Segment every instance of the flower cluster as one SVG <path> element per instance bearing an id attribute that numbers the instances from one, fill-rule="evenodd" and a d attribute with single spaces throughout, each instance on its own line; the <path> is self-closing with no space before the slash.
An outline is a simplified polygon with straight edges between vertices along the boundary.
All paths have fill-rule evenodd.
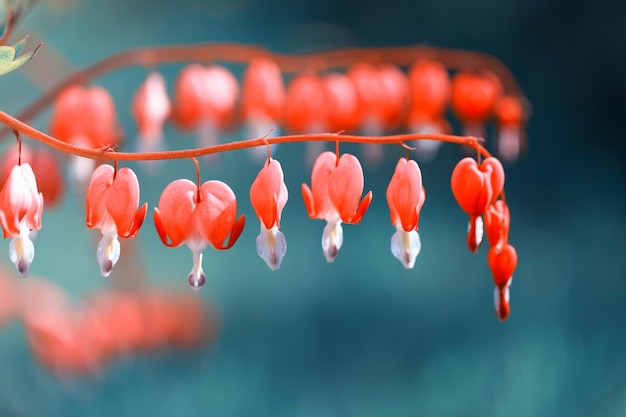
<path id="1" fill-rule="evenodd" d="M 216 331 L 214 318 L 201 299 L 175 291 L 152 288 L 134 292 L 108 289 L 97 292 L 79 304 L 59 287 L 47 280 L 32 278 L 21 287 L 20 297 L 13 307 L 13 317 L 23 323 L 28 341 L 34 357 L 46 367 L 59 374 L 83 375 L 96 373 L 113 360 L 133 354 L 153 351 L 164 347 L 180 349 L 192 348 L 211 341 Z M 8 279 L 0 270 L 0 284 L 5 284 Z"/>
<path id="2" fill-rule="evenodd" d="M 385 193 L 394 232 L 391 238 L 390 251 L 407 270 L 413 268 L 421 248 L 419 221 L 426 194 L 419 165 L 409 157 L 410 143 L 422 160 L 434 157 L 441 142 L 472 146 L 479 158 L 463 158 L 452 172 L 451 187 L 457 202 L 469 217 L 467 247 L 477 253 L 485 230 L 489 243 L 488 262 L 495 284 L 495 310 L 501 321 L 509 315 L 509 288 L 518 257 L 508 240 L 510 217 L 504 196 L 504 168 L 482 145 L 486 123 L 494 122 L 497 128 L 496 149 L 501 159 L 515 160 L 523 146 L 523 130 L 529 113 L 522 94 L 497 65 L 480 64 L 471 70 L 460 67 L 450 52 L 418 54 L 409 60 L 381 52 L 378 61 L 368 62 L 366 53 L 320 54 L 316 59 L 255 52 L 250 55 L 240 52 L 222 60 L 245 64 L 241 84 L 216 54 L 209 65 L 189 64 L 180 71 L 169 93 L 165 77 L 153 70 L 135 92 L 130 108 L 137 127 L 134 153 L 116 152 L 123 145 L 114 100 L 105 88 L 67 82 L 55 93 L 50 128 L 53 138 L 26 126 L 0 111 L 0 120 L 12 128 L 18 137 L 18 147 L 6 152 L 0 173 L 0 222 L 5 238 L 12 237 L 8 252 L 19 273 L 26 277 L 34 257 L 33 233 L 40 229 L 44 201 L 48 207 L 56 202 L 64 189 L 58 164 L 43 148 L 22 148 L 18 131 L 71 154 L 70 171 L 75 183 L 86 192 L 86 225 L 103 233 L 95 253 L 101 274 L 108 277 L 121 256 L 119 238 L 135 239 L 148 214 L 148 204 L 141 204 L 138 176 L 128 167 L 118 168 L 119 160 L 157 161 L 175 158 L 193 158 L 198 180 L 178 179 L 166 186 L 152 212 L 155 228 L 163 244 L 169 247 L 188 246 L 194 258 L 187 282 L 197 291 L 207 280 L 201 261 L 206 247 L 226 251 L 236 243 L 244 227 L 246 217 L 237 214 L 237 196 L 222 180 L 201 181 L 197 158 L 230 150 L 250 148 L 264 163 L 249 189 L 249 198 L 260 225 L 255 251 L 271 270 L 279 269 L 287 253 L 286 237 L 281 230 L 281 217 L 289 196 L 280 162 L 271 156 L 278 142 L 307 142 L 306 160 L 312 168 L 310 185 L 302 184 L 301 191 L 309 218 L 327 221 L 320 241 L 326 262 L 334 262 L 344 242 L 343 224 L 359 224 L 372 202 L 373 192 L 364 193 L 364 173 L 359 157 L 369 166 L 382 161 L 382 144 L 403 145 L 407 154 L 398 161 Z M 167 122 L 181 130 L 197 133 L 199 148 L 168 152 L 163 131 Z M 241 127 L 254 139 L 220 144 L 220 137 L 226 130 Z M 177 60 L 185 54 L 174 46 L 166 52 L 155 50 L 145 55 L 162 62 Z M 339 143 L 349 141 L 366 145 L 359 156 L 339 152 Z M 451 124 L 445 119 L 448 111 L 457 118 L 467 136 L 451 136 Z M 336 142 L 336 152 L 323 151 L 322 141 Z M 91 73 L 79 73 L 73 80 L 88 81 Z M 96 159 L 116 161 L 114 165 L 96 165 Z"/>
<path id="3" fill-rule="evenodd" d="M 488 70 L 461 70 L 453 73 L 438 60 L 417 58 L 405 73 L 400 66 L 387 63 L 354 62 L 346 67 L 344 72 L 329 70 L 322 72 L 303 71 L 295 74 L 286 84 L 280 65 L 270 57 L 256 55 L 247 63 L 240 86 L 234 75 L 224 66 L 214 63 L 206 66 L 194 63 L 183 68 L 174 82 L 171 99 L 165 78 L 157 72 L 151 72 L 135 93 L 130 107 L 137 126 L 136 148 L 140 153 L 165 150 L 163 130 L 167 121 L 183 131 L 196 131 L 201 147 L 218 144 L 220 135 L 227 129 L 243 126 L 249 137 L 260 137 L 271 131 L 277 136 L 283 130 L 293 134 L 307 134 L 327 132 L 357 132 L 370 136 L 378 136 L 399 130 L 427 134 L 448 134 L 452 129 L 445 116 L 449 108 L 464 127 L 467 136 L 485 137 L 484 124 L 493 120 L 498 128 L 496 148 L 502 158 L 515 161 L 522 147 L 524 126 L 527 116 L 523 98 L 505 91 L 499 78 Z M 77 146 L 94 149 L 113 148 L 120 144 L 114 101 L 103 87 L 73 85 L 63 90 L 56 99 L 49 130 L 55 137 Z M 95 166 L 92 161 L 76 156 L 71 163 L 74 178 L 85 184 Z M 432 159 L 440 146 L 440 141 L 419 141 L 414 147 L 422 159 Z M 363 158 L 369 164 L 381 162 L 382 146 L 369 145 L 363 149 Z M 312 164 L 322 149 L 313 143 L 307 150 L 306 160 Z"/>
<path id="4" fill-rule="evenodd" d="M 510 313 L 509 298 L 509 289 L 518 258 L 514 247 L 508 243 L 508 238 L 510 223 L 510 215 L 508 207 L 502 197 L 505 177 L 501 163 L 495 157 L 488 157 L 479 164 L 475 159 L 467 157 L 460 161 L 453 170 L 451 181 L 451 185 L 454 196 L 461 207 L 469 216 L 467 244 L 470 251 L 477 252 L 482 242 L 483 232 L 483 225 L 486 232 L 490 249 L 488 253 L 488 263 L 491 270 L 496 287 L 494 297 L 495 310 L 497 315 L 501 320 L 505 320 Z"/>
<path id="5" fill-rule="evenodd" d="M 195 161 L 198 179 L 197 184 L 185 178 L 176 180 L 166 186 L 153 213 L 154 225 L 164 245 L 172 248 L 187 244 L 193 255 L 193 265 L 188 280 L 193 289 L 198 289 L 207 281 L 202 266 L 203 253 L 207 246 L 220 250 L 230 249 L 241 235 L 245 222 L 245 216 L 237 216 L 237 199 L 232 189 L 222 181 L 212 180 L 200 183 L 200 165 Z M 311 187 L 302 183 L 301 191 L 309 218 L 326 220 L 321 240 L 322 252 L 328 262 L 333 262 L 343 244 L 343 224 L 359 224 L 374 197 L 371 191 L 363 195 L 364 182 L 363 169 L 357 157 L 349 153 L 341 154 L 325 151 L 318 156 L 312 170 Z M 493 248 L 488 259 L 498 286 L 504 291 L 510 283 L 510 274 L 504 279 L 511 257 L 508 242 L 508 209 L 499 198 L 504 184 L 504 172 L 498 159 L 489 156 L 479 166 L 473 158 L 466 158 L 459 162 L 452 175 L 452 189 L 462 208 L 470 215 L 468 245 L 475 252 L 481 244 L 483 214 L 486 219 L 489 240 Z M 101 274 L 108 277 L 120 257 L 119 238 L 135 238 L 147 215 L 147 202 L 140 206 L 140 191 L 137 176 L 130 168 L 102 164 L 93 172 L 86 193 L 86 226 L 101 230 L 102 238 L 95 251 Z M 14 166 L 0 194 L 0 219 L 6 237 L 14 236 L 10 255 L 22 275 L 26 275 L 34 254 L 33 244 L 28 238 L 28 232 L 40 229 L 43 201 L 30 165 L 22 163 Z M 386 191 L 391 221 L 396 230 L 391 239 L 391 253 L 408 269 L 413 268 L 421 247 L 418 224 L 425 197 L 421 171 L 416 161 L 406 158 L 399 159 Z M 250 201 L 260 223 L 260 233 L 257 239 L 257 253 L 273 271 L 279 268 L 287 250 L 286 238 L 280 230 L 281 215 L 289 197 L 281 164 L 270 156 L 268 151 L 267 160 L 250 186 Z"/>

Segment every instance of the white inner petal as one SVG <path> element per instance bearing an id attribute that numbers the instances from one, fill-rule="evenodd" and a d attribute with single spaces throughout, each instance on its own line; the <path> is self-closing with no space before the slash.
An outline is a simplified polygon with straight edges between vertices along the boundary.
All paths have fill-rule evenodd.
<path id="1" fill-rule="evenodd" d="M 418 232 L 414 230 L 407 232 L 400 226 L 396 226 L 396 233 L 394 233 L 391 239 L 391 252 L 402 264 L 407 269 L 411 269 L 414 267 L 415 261 L 421 249 L 421 241 Z"/>
<path id="2" fill-rule="evenodd" d="M 341 220 L 328 220 L 323 232 L 322 241 L 322 247 L 325 258 L 330 263 L 334 261 L 343 242 L 343 230 L 341 224 Z"/>
<path id="3" fill-rule="evenodd" d="M 272 227 L 271 229 L 267 229 L 262 221 L 260 224 L 261 231 L 256 240 L 256 245 L 257 253 L 266 263 L 271 270 L 278 270 L 285 255 L 287 248 L 286 240 L 282 232 L 276 227 Z"/>
<path id="4" fill-rule="evenodd" d="M 497 285 L 494 289 L 494 304 L 495 310 L 499 317 L 500 313 L 501 304 L 500 301 L 500 291 Z M 510 302 L 510 296 L 509 285 L 511 285 L 507 283 L 503 290 L 504 292 L 504 297 L 507 304 Z"/>
<path id="5" fill-rule="evenodd" d="M 29 229 L 23 220 L 20 225 L 20 231 L 18 236 L 12 239 L 9 245 L 9 257 L 16 267 L 18 272 L 22 277 L 26 277 L 28 275 L 30 266 L 34 258 L 34 246 L 29 236 Z"/>
<path id="6" fill-rule="evenodd" d="M 192 249 L 193 257 L 193 266 L 191 271 L 188 277 L 188 282 L 194 291 L 198 291 L 206 282 L 206 277 L 203 271 L 202 265 L 202 261 L 203 255 L 202 251 L 204 248 L 201 250 L 196 250 Z"/>
<path id="7" fill-rule="evenodd" d="M 111 232 L 103 229 L 103 236 L 98 245 L 97 250 L 97 259 L 100 267 L 100 271 L 103 277 L 108 277 L 112 271 L 113 267 L 119 259 L 120 253 L 120 245 L 118 239 L 117 231 Z"/>

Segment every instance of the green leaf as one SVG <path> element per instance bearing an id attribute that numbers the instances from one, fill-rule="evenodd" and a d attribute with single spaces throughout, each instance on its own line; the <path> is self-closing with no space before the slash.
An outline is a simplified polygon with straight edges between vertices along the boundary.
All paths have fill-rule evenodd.
<path id="1" fill-rule="evenodd" d="M 27 37 L 25 37 L 13 46 L 0 46 L 0 76 L 15 70 L 30 61 L 40 48 L 42 44 L 39 44 L 35 50 L 29 53 L 23 55 L 15 59 L 15 57 L 23 48 L 26 42 Z"/>
<path id="2" fill-rule="evenodd" d="M 12 62 L 14 58 L 16 53 L 16 49 L 14 47 L 10 46 L 0 46 L 0 65 L 4 65 L 3 64 Z"/>

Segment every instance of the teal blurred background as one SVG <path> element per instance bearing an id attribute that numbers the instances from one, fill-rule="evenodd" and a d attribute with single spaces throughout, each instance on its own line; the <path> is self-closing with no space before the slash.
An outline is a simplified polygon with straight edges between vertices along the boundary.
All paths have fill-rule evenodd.
<path id="1" fill-rule="evenodd" d="M 258 225 L 248 200 L 248 189 L 260 167 L 243 152 L 223 154 L 215 167 L 203 166 L 203 180 L 222 179 L 233 188 L 248 222 L 240 241 L 228 252 L 205 251 L 204 266 L 208 282 L 199 294 L 219 312 L 221 331 L 216 344 L 191 352 L 160 352 L 116 361 L 96 378 L 57 378 L 32 359 L 23 330 L 17 323 L 0 331 L 0 416 L 81 416 L 174 415 L 303 417 L 314 416 L 626 416 L 626 250 L 626 175 L 624 145 L 626 46 L 622 40 L 626 3 L 552 0 L 379 2 L 303 1 L 117 1 L 57 0 L 39 3 L 18 27 L 14 40 L 22 33 L 46 41 L 40 55 L 22 70 L 0 78 L 3 110 L 15 115 L 68 72 L 130 47 L 214 41 L 253 43 L 278 52 L 295 53 L 350 46 L 387 46 L 420 44 L 477 50 L 494 54 L 510 67 L 532 104 L 533 114 L 528 128 L 529 150 L 516 165 L 507 166 L 506 194 L 512 217 L 510 238 L 521 258 L 511 288 L 512 317 L 504 324 L 493 315 L 493 287 L 484 249 L 474 256 L 465 249 L 466 216 L 455 203 L 449 188 L 450 173 L 462 154 L 457 147 L 445 146 L 435 161 L 421 165 L 428 197 L 419 223 L 423 246 L 414 270 L 407 271 L 390 255 L 389 240 L 393 232 L 383 194 L 401 151 L 388 149 L 383 166 L 365 169 L 366 190 L 373 190 L 374 202 L 360 225 L 344 227 L 344 246 L 334 264 L 326 264 L 319 245 L 324 222 L 308 219 L 299 192 L 301 182 L 310 182 L 310 174 L 303 166 L 304 145 L 296 144 L 279 147 L 274 156 L 282 162 L 290 195 L 281 226 L 288 243 L 288 252 L 279 272 L 271 272 L 254 252 Z M 99 275 L 93 243 L 98 233 L 84 227 L 84 207 L 78 192 L 71 187 L 61 208 L 45 215 L 31 274 L 48 278 L 80 298 L 109 284 Z M 187 248 L 169 249 L 161 244 L 149 218 L 140 233 L 134 256 L 153 284 L 185 287 L 192 256 Z M 129 137 L 136 132 L 129 113 L 131 95 L 147 73 L 134 67 L 107 75 L 94 82 L 110 89 L 116 100 L 119 118 Z M 153 176 L 143 174 L 137 165 L 143 201 L 154 207 L 164 186 L 178 177 L 195 178 L 192 163 L 177 160 Z M 177 147 L 192 146 L 194 137 L 167 130 L 167 139 Z M 171 83 L 181 66 L 168 65 L 160 68 Z M 34 121 L 35 126 L 47 131 L 48 111 Z M 342 151 L 358 152 L 358 148 L 346 145 Z"/>

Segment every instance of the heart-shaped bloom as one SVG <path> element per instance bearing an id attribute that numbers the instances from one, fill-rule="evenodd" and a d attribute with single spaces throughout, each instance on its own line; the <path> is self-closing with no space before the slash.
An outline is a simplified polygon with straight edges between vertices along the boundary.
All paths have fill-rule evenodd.
<path id="1" fill-rule="evenodd" d="M 451 81 L 446 67 L 441 62 L 419 59 L 412 66 L 408 74 L 411 94 L 411 104 L 406 123 L 408 128 L 413 132 L 427 134 L 439 134 L 449 132 L 451 127 L 444 117 L 451 94 Z M 430 160 L 435 156 L 442 142 L 431 140 L 421 140 L 413 142 L 417 152 L 424 160 Z"/>
<path id="2" fill-rule="evenodd" d="M 524 126 L 526 122 L 526 113 L 522 101 L 517 97 L 511 95 L 507 95 L 500 98 L 496 104 L 494 110 L 497 122 L 498 131 L 496 139 L 497 143 L 497 150 L 500 157 L 508 161 L 515 161 L 520 153 L 524 136 Z"/>
<path id="3" fill-rule="evenodd" d="M 302 184 L 302 191 L 304 202 L 310 218 L 322 219 L 327 221 L 322 238 L 322 248 L 327 261 L 333 263 L 343 242 L 343 231 L 340 223 L 358 224 L 371 203 L 372 197 L 371 191 L 361 200 L 364 184 L 363 171 L 360 163 L 354 155 L 344 154 L 338 159 L 335 153 L 327 151 L 319 155 L 313 167 L 311 189 L 306 184 Z"/>
<path id="4" fill-rule="evenodd" d="M 206 67 L 198 64 L 191 64 L 184 68 L 179 75 L 175 84 L 176 103 L 174 109 L 174 119 L 182 129 L 194 129 L 198 134 L 200 146 L 208 146 L 218 144 L 218 133 L 227 128 L 233 121 L 240 92 L 236 78 L 227 68 L 214 64 Z"/>
<path id="5" fill-rule="evenodd" d="M 369 136 L 380 136 L 386 131 L 393 130 L 404 118 L 409 105 L 410 97 L 409 83 L 406 74 L 395 65 L 387 64 L 375 65 L 367 62 L 359 62 L 352 65 L 347 69 L 346 74 L 353 82 L 357 92 L 358 100 L 358 113 L 359 127 L 362 133 Z M 363 148 L 362 157 L 369 163 L 381 163 L 383 156 L 383 146 L 379 144 L 368 144 Z"/>
<path id="6" fill-rule="evenodd" d="M 257 254 L 264 260 L 271 270 L 278 270 L 287 249 L 285 237 L 279 229 L 281 214 L 288 198 L 288 191 L 284 181 L 283 171 L 280 163 L 270 157 L 257 176 L 250 188 L 250 201 L 259 219 L 261 231 L 256 241 Z"/>
<path id="7" fill-rule="evenodd" d="M 276 62 L 266 57 L 256 57 L 251 60 L 243 75 L 242 84 L 241 109 L 242 117 L 248 124 L 257 125 L 265 125 L 269 124 L 276 125 L 282 120 L 286 95 L 282 72 Z"/>
<path id="8" fill-rule="evenodd" d="M 454 169 L 451 178 L 451 188 L 458 203 L 469 216 L 468 235 L 467 241 L 468 247 L 473 253 L 477 251 L 482 241 L 483 229 L 482 215 L 487 209 L 489 205 L 496 201 L 503 188 L 505 179 L 504 170 L 500 161 L 493 157 L 487 157 L 479 166 L 475 159 L 467 157 L 459 162 Z"/>
<path id="9" fill-rule="evenodd" d="M 81 147 L 96 149 L 104 147 L 113 147 L 117 144 L 119 135 L 117 127 L 115 103 L 110 93 L 104 88 L 97 86 L 85 87 L 78 85 L 73 85 L 64 89 L 56 98 L 50 124 L 50 130 L 53 136 L 68 143 Z M 82 184 L 86 183 L 95 168 L 95 160 L 73 156 L 70 163 L 70 167 L 73 178 Z"/>
<path id="10" fill-rule="evenodd" d="M 493 280 L 496 285 L 494 295 L 494 303 L 496 314 L 500 320 L 504 321 L 508 316 L 510 311 L 509 300 L 509 288 L 511 284 L 513 273 L 517 265 L 518 257 L 516 250 L 512 245 L 507 243 L 500 246 L 492 246 L 488 253 L 488 263 L 492 273 Z"/>
<path id="11" fill-rule="evenodd" d="M 29 164 L 38 180 L 37 185 L 45 200 L 45 208 L 49 209 L 57 205 L 62 198 L 64 191 L 64 181 L 60 163 L 53 150 L 47 147 L 35 147 L 31 148 L 22 143 L 20 146 L 16 145 L 10 147 L 5 151 L 0 160 L 0 184 L 4 184 L 13 166 L 20 161 Z"/>
<path id="12" fill-rule="evenodd" d="M 237 204 L 235 194 L 227 184 L 216 180 L 208 181 L 199 186 L 186 179 L 179 179 L 169 184 L 164 190 L 160 198 L 158 208 L 154 208 L 154 220 L 156 229 L 163 243 L 169 247 L 177 247 L 185 243 L 193 253 L 193 267 L 188 279 L 190 285 L 197 290 L 207 281 L 202 268 L 202 253 L 208 244 L 219 250 L 225 250 L 233 246 L 243 230 L 245 219 L 243 215 L 236 219 Z"/>
<path id="13" fill-rule="evenodd" d="M 285 105 L 286 91 L 282 72 L 278 64 L 269 57 L 256 57 L 251 59 L 242 76 L 241 101 L 241 119 L 245 122 L 246 136 L 252 138 L 266 136 L 270 131 L 272 136 L 280 135 L 280 129 L 285 111 Z M 252 147 L 249 151 L 256 160 L 263 161 L 265 157 L 265 149 L 261 147 Z M 273 144 L 270 148 L 274 150 L 277 145 Z"/>
<path id="14" fill-rule="evenodd" d="M 488 207 L 484 214 L 484 224 L 485 230 L 490 246 L 501 246 L 504 244 L 508 243 L 508 237 L 510 226 L 510 212 L 508 207 L 503 200 L 499 200 Z"/>
<path id="15" fill-rule="evenodd" d="M 397 228 L 391 240 L 391 252 L 407 269 L 413 268 L 415 260 L 421 249 L 421 241 L 417 231 L 420 212 L 425 200 L 425 195 L 420 168 L 415 161 L 401 158 L 398 162 L 386 193 L 387 201 L 389 206 L 392 224 Z"/>
<path id="16" fill-rule="evenodd" d="M 9 257 L 16 267 L 21 276 L 26 277 L 34 257 L 34 246 L 29 237 L 29 231 L 41 229 L 41 221 L 43 205 L 43 196 L 38 190 L 35 176 L 31 167 L 27 162 L 13 167 L 0 192 L 0 224 L 3 230 L 4 238 L 12 237 L 9 247 Z"/>
<path id="17" fill-rule="evenodd" d="M 455 114 L 463 123 L 465 135 L 469 136 L 484 137 L 484 124 L 493 114 L 495 105 L 502 94 L 502 86 L 498 77 L 493 73 L 489 71 L 483 71 L 479 73 L 467 71 L 460 71 L 455 74 L 452 81 L 452 109 Z"/>
<path id="18" fill-rule="evenodd" d="M 128 168 L 122 168 L 116 172 L 115 168 L 110 165 L 105 164 L 99 166 L 93 173 L 87 190 L 86 201 L 86 227 L 100 229 L 103 236 L 97 247 L 97 257 L 100 267 L 101 274 L 106 277 L 110 274 L 120 255 L 120 245 L 117 237 L 128 238 L 134 238 L 145 218 L 147 210 L 147 202 L 138 209 L 139 201 L 139 184 L 135 172 Z"/>
<path id="19" fill-rule="evenodd" d="M 161 151 L 163 147 L 163 127 L 171 112 L 171 104 L 167 92 L 166 82 L 163 76 L 157 72 L 151 72 L 134 95 L 132 103 L 132 114 L 138 126 L 137 148 L 139 152 Z"/>

